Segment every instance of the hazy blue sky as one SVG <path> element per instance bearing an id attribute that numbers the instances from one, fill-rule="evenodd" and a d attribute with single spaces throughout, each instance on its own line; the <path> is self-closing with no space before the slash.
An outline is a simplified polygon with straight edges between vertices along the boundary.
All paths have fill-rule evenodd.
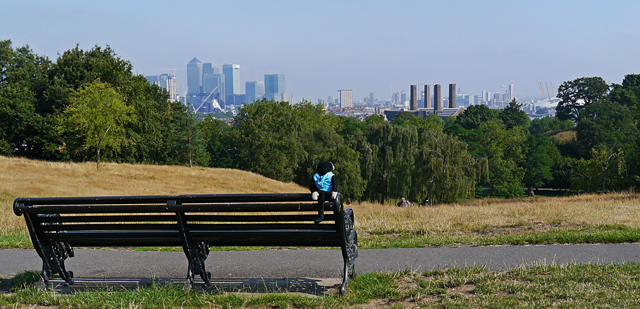
<path id="1" fill-rule="evenodd" d="M 77 45 L 84 49 L 108 44 L 123 58 L 131 61 L 136 72 L 145 75 L 171 73 L 161 68 L 178 68 L 181 93 L 186 87 L 186 65 L 194 56 L 204 62 L 240 64 L 241 81 L 262 80 L 264 74 L 286 74 L 286 91 L 298 98 L 325 99 L 340 89 L 353 89 L 354 99 L 360 99 L 372 92 L 377 98 L 388 99 L 391 92 L 408 91 L 410 84 L 456 83 L 463 92 L 478 94 L 483 90 L 494 92 L 513 81 L 517 97 L 540 96 L 537 82 L 551 82 L 556 89 L 560 82 L 586 76 L 600 76 L 611 82 L 620 83 L 625 74 L 640 73 L 640 1 L 566 1 L 560 0 L 512 1 L 373 1 L 269 1 L 96 1 L 4 0 L 0 5 L 0 39 L 11 39 L 15 47 L 29 45 L 35 53 L 56 59 L 58 54 Z"/>

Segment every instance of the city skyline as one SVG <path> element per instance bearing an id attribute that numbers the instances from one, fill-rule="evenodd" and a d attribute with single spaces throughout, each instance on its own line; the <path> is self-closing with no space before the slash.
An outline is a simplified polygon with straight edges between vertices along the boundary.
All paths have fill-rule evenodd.
<path id="1" fill-rule="evenodd" d="M 277 73 L 287 75 L 287 90 L 295 100 L 302 98 L 315 100 L 337 95 L 337 89 L 352 89 L 354 100 L 361 100 L 373 92 L 376 98 L 389 100 L 394 92 L 409 91 L 410 85 L 455 83 L 462 92 L 473 94 L 504 92 L 512 81 L 516 84 L 515 97 L 540 97 L 538 82 L 548 82 L 556 87 L 562 82 L 585 76 L 600 76 L 613 83 L 620 83 L 625 75 L 640 72 L 640 60 L 634 52 L 640 48 L 640 21 L 634 16 L 640 9 L 640 1 L 538 1 L 534 2 L 488 1 L 417 2 L 413 1 L 367 1 L 337 2 L 258 1 L 247 3 L 194 1 L 189 3 L 116 1 L 105 3 L 70 1 L 59 3 L 38 0 L 26 2 L 12 1 L 3 4 L 3 11 L 8 12 L 0 22 L 0 39 L 11 39 L 15 47 L 29 45 L 34 52 L 55 61 L 57 55 L 76 46 L 86 50 L 108 44 L 124 59 L 131 61 L 135 72 L 144 76 L 176 73 L 181 94 L 186 92 L 187 72 L 184 64 L 196 56 L 223 64 L 240 64 L 240 89 L 246 81 L 262 81 L 264 74 Z M 194 10 L 214 12 L 213 16 L 193 14 Z M 210 31 L 224 25 L 225 31 Z"/>

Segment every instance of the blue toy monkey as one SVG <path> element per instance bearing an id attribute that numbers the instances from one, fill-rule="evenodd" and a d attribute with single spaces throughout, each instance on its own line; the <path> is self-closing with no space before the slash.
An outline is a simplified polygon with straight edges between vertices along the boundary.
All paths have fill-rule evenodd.
<path id="1" fill-rule="evenodd" d="M 310 183 L 310 190 L 312 193 L 312 200 L 318 200 L 319 205 L 318 206 L 319 217 L 315 219 L 315 223 L 318 224 L 324 219 L 324 202 L 328 195 L 333 200 L 337 199 L 338 185 L 335 175 L 332 171 L 335 169 L 333 164 L 329 161 L 320 161 L 316 166 L 316 170 L 317 172 Z"/>

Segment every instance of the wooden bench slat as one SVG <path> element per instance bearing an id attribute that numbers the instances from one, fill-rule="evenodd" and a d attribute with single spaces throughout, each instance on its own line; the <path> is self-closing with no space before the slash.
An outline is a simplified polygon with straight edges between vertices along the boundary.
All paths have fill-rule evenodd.
<path id="1" fill-rule="evenodd" d="M 265 223 L 263 224 L 191 224 L 188 226 L 189 230 L 208 231 L 243 230 L 285 230 L 289 231 L 304 230 L 335 230 L 334 224 L 292 223 Z M 41 230 L 49 232 L 54 231 L 60 232 L 63 231 L 126 231 L 130 233 L 137 233 L 134 231 L 147 230 L 145 231 L 162 230 L 178 230 L 178 226 L 176 223 L 160 224 L 133 224 L 124 223 L 120 224 L 62 224 L 42 225 Z"/>
<path id="2" fill-rule="evenodd" d="M 25 206 L 20 207 L 21 213 L 50 214 L 88 214 L 93 213 L 97 214 L 114 213 L 160 213 L 175 212 L 179 211 L 184 212 L 282 212 L 305 211 L 317 211 L 317 203 L 310 202 L 304 203 L 285 203 L 263 204 L 248 203 L 244 204 L 191 204 L 168 206 L 165 204 L 153 204 L 139 205 L 135 204 L 125 205 L 67 205 L 63 206 L 55 205 L 47 205 Z M 325 206 L 325 211 L 333 211 L 333 207 L 330 203 Z"/>
<path id="3" fill-rule="evenodd" d="M 161 215 L 123 215 L 115 214 L 113 215 L 77 216 L 71 216 L 39 217 L 38 220 L 44 223 L 65 223 L 88 222 L 119 222 L 142 223 L 177 222 L 177 216 L 173 214 Z M 313 221 L 317 216 L 317 209 L 314 214 L 304 215 L 245 215 L 241 214 L 231 215 L 185 215 L 186 220 L 190 222 L 283 222 Z M 324 221 L 334 221 L 336 217 L 332 214 L 327 214 Z"/>

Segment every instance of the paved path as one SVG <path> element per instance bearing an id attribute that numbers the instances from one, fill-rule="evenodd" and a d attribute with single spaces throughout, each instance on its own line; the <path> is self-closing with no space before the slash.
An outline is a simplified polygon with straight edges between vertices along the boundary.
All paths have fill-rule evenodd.
<path id="1" fill-rule="evenodd" d="M 447 267 L 483 266 L 491 270 L 502 270 L 541 263 L 565 265 L 569 263 L 599 263 L 604 264 L 634 261 L 640 262 L 640 244 L 583 244 L 577 245 L 507 246 L 471 247 L 449 248 L 451 247 L 394 249 L 375 249 L 359 250 L 359 256 L 356 261 L 356 268 L 359 273 L 378 271 L 394 271 L 406 269 L 421 271 Z M 339 250 L 274 250 L 272 251 L 235 251 L 225 252 L 211 251 L 205 265 L 215 278 L 339 278 L 342 267 L 342 258 Z M 76 277 L 108 278 L 182 278 L 186 276 L 187 260 L 183 252 L 147 252 L 116 250 L 75 250 L 75 257 L 67 260 L 66 265 L 68 270 L 72 270 Z M 11 276 L 23 270 L 40 270 L 42 262 L 34 250 L 0 250 L 0 275 Z"/>

